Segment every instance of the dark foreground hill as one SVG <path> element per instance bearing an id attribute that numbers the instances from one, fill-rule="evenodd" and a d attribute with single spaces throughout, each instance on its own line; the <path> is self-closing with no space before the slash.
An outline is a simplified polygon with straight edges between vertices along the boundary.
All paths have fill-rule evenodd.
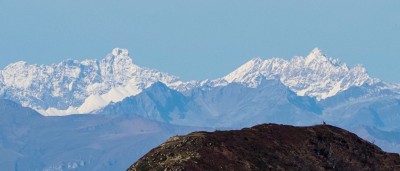
<path id="1" fill-rule="evenodd" d="M 358 137 L 354 134 L 339 128 L 327 125 L 322 125 L 306 127 L 297 127 L 284 125 L 268 124 L 264 124 L 249 128 L 233 131 L 199 132 L 195 132 L 185 136 L 176 136 L 171 138 L 163 144 L 152 150 L 140 159 L 129 168 L 128 171 L 157 170 L 185 170 L 189 171 L 218 170 L 236 170 L 240 171 L 253 170 L 400 170 L 400 155 L 394 154 L 384 152 L 378 147 Z"/>

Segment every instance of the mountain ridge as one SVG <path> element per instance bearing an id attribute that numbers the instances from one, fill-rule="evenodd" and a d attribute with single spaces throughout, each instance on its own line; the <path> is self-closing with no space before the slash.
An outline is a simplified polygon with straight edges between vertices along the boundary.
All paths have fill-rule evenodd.
<path id="1" fill-rule="evenodd" d="M 306 57 L 297 56 L 289 60 L 275 58 L 263 60 L 260 58 L 254 58 L 226 76 L 222 78 L 228 82 L 238 82 L 249 86 L 250 87 L 255 87 L 259 84 L 258 77 L 264 77 L 269 79 L 278 78 L 287 86 L 301 96 L 308 96 L 315 97 L 318 99 L 325 99 L 332 96 L 353 86 L 360 86 L 365 83 L 370 84 L 376 82 L 380 82 L 380 80 L 370 78 L 366 71 L 366 69 L 360 65 L 350 68 L 345 64 L 341 63 L 338 59 L 329 58 L 324 55 L 320 49 L 316 48 Z"/>
<path id="2" fill-rule="evenodd" d="M 0 70 L 1 77 L 0 81 L 4 86 L 1 87 L 1 97 L 21 103 L 24 106 L 30 107 L 45 115 L 50 115 L 58 113 L 88 113 L 96 109 L 86 108 L 92 104 L 85 105 L 85 100 L 91 96 L 98 101 L 103 101 L 107 104 L 112 101 L 116 101 L 121 100 L 127 96 L 135 95 L 143 89 L 149 86 L 156 81 L 161 81 L 171 84 L 178 81 L 177 77 L 168 74 L 145 68 L 142 68 L 133 63 L 126 49 L 116 48 L 102 60 L 85 60 L 81 62 L 74 60 L 67 60 L 58 64 L 48 65 L 31 65 L 24 62 L 18 62 L 8 65 L 4 70 Z M 122 91 L 125 95 L 119 97 L 118 91 Z"/>
<path id="3" fill-rule="evenodd" d="M 67 60 L 60 63 L 51 65 L 31 65 L 22 61 L 11 64 L 0 71 L 0 97 L 18 102 L 24 106 L 32 108 L 44 115 L 55 115 L 84 114 L 91 113 L 100 109 L 112 102 L 118 102 L 127 97 L 136 95 L 159 80 L 172 89 L 184 92 L 200 87 L 212 87 L 225 86 L 233 82 L 239 83 L 252 88 L 257 87 L 262 79 L 279 79 L 282 83 L 300 96 L 307 96 L 314 97 L 319 100 L 331 97 L 351 87 L 380 82 L 382 81 L 370 78 L 365 68 L 360 65 L 350 68 L 338 60 L 326 57 L 320 49 L 316 48 L 306 57 L 295 57 L 290 60 L 275 58 L 263 60 L 259 58 L 252 59 L 224 77 L 214 80 L 192 81 L 186 82 L 173 75 L 142 67 L 135 64 L 126 49 L 116 48 L 102 60 L 85 60 L 80 62 L 76 60 Z"/>
<path id="4" fill-rule="evenodd" d="M 219 87 L 212 87 L 207 89 L 197 88 L 185 94 L 170 88 L 161 82 L 157 82 L 136 96 L 129 97 L 120 102 L 113 103 L 100 110 L 95 112 L 95 114 L 139 116 L 153 120 L 179 125 L 185 125 L 215 127 L 235 127 L 235 125 L 249 126 L 263 122 L 274 122 L 292 124 L 296 122 L 306 124 L 318 123 L 322 120 L 312 116 L 321 114 L 322 110 L 316 103 L 314 99 L 306 96 L 302 97 L 297 95 L 285 86 L 278 80 L 264 80 L 260 86 L 256 88 L 250 88 L 238 83 L 231 83 L 225 86 Z"/>
<path id="5" fill-rule="evenodd" d="M 125 150 L 117 145 L 124 141 L 125 147 L 135 152 L 135 156 L 144 152 L 140 145 L 161 142 L 165 137 L 164 133 L 169 131 L 170 127 L 160 127 L 159 137 L 149 137 L 151 132 L 143 132 L 142 128 L 147 128 L 146 123 L 153 123 L 157 125 L 169 125 L 176 128 L 176 132 L 186 132 L 190 127 L 202 130 L 222 129 L 237 129 L 262 123 L 274 123 L 304 126 L 325 122 L 351 131 L 371 142 L 376 142 L 384 151 L 398 152 L 400 148 L 400 138 L 396 135 L 400 129 L 400 85 L 387 83 L 370 77 L 363 66 L 349 67 L 337 60 L 326 57 L 320 50 L 314 50 L 308 57 L 294 57 L 291 61 L 277 58 L 267 59 L 255 58 L 221 79 L 184 82 L 174 76 L 136 65 L 127 50 L 116 48 L 102 60 L 68 60 L 48 66 L 44 65 L 32 65 L 22 62 L 11 64 L 0 72 L 0 99 L 9 99 L 4 105 L 18 108 L 1 111 L 0 152 L 11 151 L 10 155 L 14 156 L 7 165 L 12 168 L 20 164 L 20 169 L 25 170 L 31 166 L 35 168 L 67 168 L 71 165 L 92 170 L 96 167 L 107 168 L 118 168 L 116 162 L 121 161 L 125 163 L 127 154 L 114 151 L 110 151 L 105 159 L 96 149 L 100 147 L 111 148 L 118 146 L 118 150 Z M 62 161 L 52 157 L 64 147 L 75 147 L 75 151 L 69 151 Z M 92 159 L 73 156 L 85 153 L 86 158 L 92 156 L 88 151 L 93 153 L 96 160 L 103 162 L 101 166 L 91 163 Z M 146 133 L 149 142 L 143 142 L 139 137 Z M 23 152 L 25 157 L 18 157 L 19 151 Z M 35 114 L 24 115 L 25 110 Z M 28 148 L 19 149 L 21 144 Z M 338 90 L 332 92 L 333 96 L 327 96 L 333 90 Z M 90 115 L 70 115 L 72 114 L 92 114 Z M 58 114 L 63 117 L 50 117 Z M 133 146 L 129 146 L 130 142 L 135 142 Z M 77 151 L 83 147 L 86 151 Z M 317 98 L 323 95 L 327 98 Z M 52 140 L 58 142 L 49 144 Z M 45 148 L 40 144 L 46 144 Z"/>

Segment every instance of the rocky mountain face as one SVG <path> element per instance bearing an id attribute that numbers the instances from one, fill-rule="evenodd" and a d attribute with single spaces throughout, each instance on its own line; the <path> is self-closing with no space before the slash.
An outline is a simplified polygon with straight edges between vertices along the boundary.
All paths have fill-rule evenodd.
<path id="1" fill-rule="evenodd" d="M 171 138 L 164 143 L 152 150 L 132 165 L 127 171 L 152 170 L 188 170 L 193 171 L 200 170 L 236 170 L 240 171 L 271 170 L 400 170 L 400 158 L 399 154 L 386 153 L 376 146 L 358 137 L 354 134 L 342 129 L 328 125 L 321 125 L 305 127 L 296 127 L 284 125 L 264 124 L 235 131 L 196 132 L 183 136 L 176 136 Z"/>

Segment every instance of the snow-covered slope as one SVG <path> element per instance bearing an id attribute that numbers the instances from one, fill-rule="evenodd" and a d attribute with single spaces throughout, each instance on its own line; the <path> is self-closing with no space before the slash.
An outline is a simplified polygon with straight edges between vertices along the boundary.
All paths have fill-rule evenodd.
<path id="1" fill-rule="evenodd" d="M 43 65 L 30 65 L 23 61 L 12 64 L 0 71 L 0 97 L 18 102 L 25 106 L 30 107 L 45 115 L 59 115 L 91 113 L 107 105 L 111 102 L 117 102 L 127 97 L 135 95 L 155 82 L 161 81 L 171 88 L 183 92 L 199 87 L 209 86 L 213 87 L 222 86 L 235 82 L 253 88 L 257 87 L 262 79 L 278 79 L 298 95 L 316 97 L 321 100 L 332 96 L 353 86 L 360 86 L 365 83 L 370 84 L 375 81 L 368 76 L 364 67 L 358 65 L 351 68 L 335 59 L 327 58 L 319 49 L 315 49 L 306 57 L 295 57 L 289 61 L 277 58 L 265 60 L 258 58 L 251 60 L 228 75 L 220 79 L 212 80 L 185 82 L 180 81 L 177 77 L 150 69 L 140 67 L 134 64 L 126 49 L 116 48 L 102 60 L 87 60 L 83 61 L 69 60 L 49 66 Z"/>
<path id="2" fill-rule="evenodd" d="M 301 96 L 308 96 L 315 97 L 319 99 L 324 99 L 335 95 L 339 92 L 343 91 L 353 86 L 360 86 L 364 84 L 372 84 L 374 81 L 367 73 L 365 68 L 360 65 L 350 68 L 345 64 L 341 63 L 338 59 L 327 58 L 320 50 L 316 48 L 306 57 L 295 57 L 289 61 L 277 58 L 264 60 L 257 58 L 251 60 L 220 80 L 219 82 L 225 81 L 228 83 L 235 82 L 243 84 L 250 87 L 256 87 L 260 84 L 260 80 L 263 78 L 271 79 L 276 78 L 281 80 L 283 84 L 287 86 Z"/>
<path id="3" fill-rule="evenodd" d="M 364 84 L 372 84 L 379 81 L 369 77 L 365 69 L 360 65 L 351 68 L 335 59 L 327 58 L 319 49 L 315 49 L 306 57 L 295 57 L 289 61 L 277 58 L 263 60 L 259 58 L 253 59 L 226 76 L 215 80 L 183 82 L 177 77 L 150 69 L 140 67 L 133 63 L 126 49 L 116 48 L 102 60 L 86 60 L 82 61 L 70 60 L 49 66 L 43 65 L 31 65 L 21 61 L 10 65 L 0 71 L 0 97 L 20 103 L 24 106 L 30 107 L 45 115 L 60 115 L 92 113 L 106 106 L 111 102 L 118 102 L 127 97 L 136 95 L 157 81 L 162 82 L 172 89 L 182 92 L 189 92 L 197 88 L 205 88 L 225 86 L 231 83 L 239 83 L 247 87 L 254 88 L 258 87 L 262 80 L 278 79 L 286 86 L 301 96 L 315 97 L 319 100 L 334 96 L 338 93 L 355 86 L 360 86 Z"/>
<path id="4" fill-rule="evenodd" d="M 102 60 L 86 60 L 81 62 L 74 60 L 69 60 L 49 66 L 43 65 L 31 65 L 21 61 L 7 66 L 4 70 L 0 70 L 0 97 L 18 102 L 25 106 L 33 108 L 45 115 L 61 115 L 79 113 L 88 113 L 104 106 L 111 102 L 121 101 L 123 98 L 137 94 L 156 81 L 161 81 L 170 86 L 178 85 L 181 83 L 177 77 L 168 74 L 145 68 L 140 67 L 134 64 L 126 49 L 122 49 L 116 48 Z"/>

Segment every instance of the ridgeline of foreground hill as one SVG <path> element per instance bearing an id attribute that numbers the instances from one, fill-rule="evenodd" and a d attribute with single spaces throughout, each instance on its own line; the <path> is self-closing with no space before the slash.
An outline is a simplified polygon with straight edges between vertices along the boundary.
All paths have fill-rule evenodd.
<path id="1" fill-rule="evenodd" d="M 380 148 L 358 137 L 354 134 L 342 129 L 328 125 L 322 125 L 306 127 L 297 127 L 284 125 L 268 124 L 264 124 L 240 130 L 208 132 L 196 132 L 183 136 L 176 136 L 171 138 L 163 144 L 152 150 L 131 166 L 127 171 L 135 171 L 150 170 L 154 171 L 163 170 L 201 171 L 208 170 L 235 170 L 239 171 L 256 170 L 400 170 L 400 155 L 383 152 Z"/>

